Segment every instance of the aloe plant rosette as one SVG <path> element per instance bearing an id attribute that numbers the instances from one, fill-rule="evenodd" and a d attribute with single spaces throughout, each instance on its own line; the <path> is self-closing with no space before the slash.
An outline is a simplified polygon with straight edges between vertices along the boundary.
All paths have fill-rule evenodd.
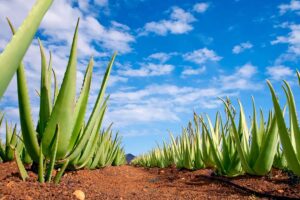
<path id="1" fill-rule="evenodd" d="M 280 131 L 279 132 L 280 139 L 282 146 L 284 158 L 285 158 L 287 167 L 291 170 L 297 175 L 300 176 L 300 129 L 298 119 L 296 106 L 294 97 L 293 93 L 289 84 L 285 80 L 284 83 L 283 90 L 284 90 L 287 101 L 288 108 L 289 112 L 289 130 L 287 124 L 285 121 L 284 115 L 282 111 L 274 89 L 270 82 L 268 81 L 268 85 L 270 89 L 276 117 L 276 122 Z M 297 72 L 298 79 L 300 84 L 300 75 L 298 71 Z"/>
<path id="2" fill-rule="evenodd" d="M 39 40 L 41 56 L 41 82 L 39 95 L 40 97 L 40 108 L 38 124 L 34 127 L 31 115 L 31 111 L 24 66 L 20 64 L 17 73 L 18 92 L 20 119 L 24 143 L 27 150 L 34 162 L 39 164 L 41 167 L 40 171 L 43 171 L 44 162 L 49 163 L 50 172 L 56 164 L 63 164 L 62 169 L 72 165 L 75 168 L 82 168 L 87 164 L 96 150 L 98 135 L 106 111 L 108 98 L 104 99 L 107 83 L 116 54 L 114 54 L 106 70 L 97 99 L 90 116 L 87 122 L 84 121 L 87 107 L 93 69 L 93 58 L 90 59 L 84 78 L 80 94 L 76 101 L 77 46 L 79 19 L 78 21 L 74 35 L 68 63 L 67 67 L 60 89 L 58 89 L 55 73 L 52 69 L 52 64 L 51 55 L 49 63 L 47 62 L 42 43 Z M 51 91 L 52 72 L 54 75 L 54 91 Z M 52 179 L 48 175 L 48 180 Z M 12 25 L 10 24 L 13 31 L 14 32 Z"/>

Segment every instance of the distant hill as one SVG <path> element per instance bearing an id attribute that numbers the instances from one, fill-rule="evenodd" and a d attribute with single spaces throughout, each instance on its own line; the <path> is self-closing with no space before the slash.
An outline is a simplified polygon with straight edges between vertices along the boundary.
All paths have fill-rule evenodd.
<path id="1" fill-rule="evenodd" d="M 126 154 L 126 159 L 128 164 L 136 157 L 134 155 L 129 153 L 130 154 Z"/>

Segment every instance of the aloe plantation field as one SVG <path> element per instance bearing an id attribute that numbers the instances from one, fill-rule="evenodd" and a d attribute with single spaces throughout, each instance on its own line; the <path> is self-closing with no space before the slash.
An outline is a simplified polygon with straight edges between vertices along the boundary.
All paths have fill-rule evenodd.
<path id="1" fill-rule="evenodd" d="M 300 126 L 299 122 L 300 74 L 297 67 L 300 63 L 300 26 L 299 22 L 300 0 L 277 1 L 239 0 L 218 1 L 96 0 L 14 0 L 10 1 L 0 0 L 0 200 L 13 199 L 185 199 L 300 199 Z"/>

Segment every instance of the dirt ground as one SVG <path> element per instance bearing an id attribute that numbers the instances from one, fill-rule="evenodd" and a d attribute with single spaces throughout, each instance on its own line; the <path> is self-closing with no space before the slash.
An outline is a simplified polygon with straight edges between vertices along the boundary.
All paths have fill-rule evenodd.
<path id="1" fill-rule="evenodd" d="M 84 192 L 86 199 L 100 200 L 103 199 L 118 199 L 120 200 L 127 199 L 190 199 L 255 199 L 262 198 L 267 199 L 271 198 L 286 199 L 295 199 L 300 198 L 300 184 L 292 185 L 285 174 L 274 170 L 272 176 L 264 177 L 256 177 L 244 176 L 233 179 L 220 178 L 215 176 L 211 176 L 211 170 L 201 170 L 192 172 L 184 170 L 179 170 L 170 168 L 162 170 L 160 169 L 147 169 L 130 166 L 112 167 L 92 171 L 86 170 L 82 170 L 75 172 L 67 172 L 64 176 L 60 185 L 48 184 L 41 184 L 37 182 L 37 176 L 33 172 L 29 172 L 30 177 L 26 182 L 22 182 L 19 177 L 15 163 L 5 163 L 0 165 L 0 200 L 15 199 L 24 199 L 28 200 L 43 199 L 76 199 L 73 193 L 77 190 Z"/>

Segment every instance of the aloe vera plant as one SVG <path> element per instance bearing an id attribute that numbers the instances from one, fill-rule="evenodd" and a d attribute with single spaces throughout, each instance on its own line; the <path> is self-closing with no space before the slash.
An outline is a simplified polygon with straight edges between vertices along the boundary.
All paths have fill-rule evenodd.
<path id="1" fill-rule="evenodd" d="M 300 176 L 300 129 L 298 121 L 297 112 L 295 101 L 293 93 L 289 84 L 285 80 L 283 88 L 286 96 L 289 113 L 289 130 L 286 122 L 281 108 L 273 87 L 268 80 L 268 85 L 270 89 L 275 112 L 277 127 L 278 125 L 280 140 L 282 145 L 283 151 L 287 164 L 288 168 L 293 171 L 296 175 Z M 300 75 L 298 71 L 297 72 L 298 79 L 300 84 Z"/>
<path id="2" fill-rule="evenodd" d="M 124 151 L 121 147 L 121 139 L 117 133 L 113 139 L 113 133 L 110 126 L 107 130 L 103 130 L 98 136 L 97 134 L 97 140 L 95 140 L 95 144 L 91 153 L 89 159 L 88 158 L 84 164 L 85 169 L 86 168 L 91 169 L 101 168 L 112 165 L 116 166 L 124 164 L 125 155 Z"/>
<path id="3" fill-rule="evenodd" d="M 17 133 L 17 129 L 16 125 L 14 126 L 9 125 L 7 121 L 6 121 L 5 125 L 6 129 L 5 136 L 6 134 L 5 144 L 0 143 L 0 156 L 3 162 L 12 161 L 14 158 L 14 151 L 16 148 L 20 151 L 23 149 L 22 142 L 19 141 Z M 2 117 L 0 119 L 0 128 L 4 118 L 4 115 L 2 115 Z"/>
<path id="4" fill-rule="evenodd" d="M 274 158 L 273 167 L 279 169 L 286 169 L 287 167 L 287 162 L 285 156 L 283 152 L 280 143 L 277 148 L 277 150 Z"/>
<path id="5" fill-rule="evenodd" d="M 85 114 L 87 107 L 93 69 L 93 58 L 91 58 L 86 71 L 80 94 L 77 100 L 75 99 L 76 95 L 76 86 L 77 44 L 79 20 L 78 20 L 74 35 L 68 65 L 60 88 L 59 90 L 56 83 L 53 91 L 51 91 L 52 72 L 54 75 L 54 82 L 57 83 L 56 77 L 52 67 L 52 62 L 51 57 L 48 65 L 41 40 L 39 41 L 41 56 L 41 86 L 39 94 L 40 98 L 40 108 L 38 124 L 34 127 L 31 115 L 30 103 L 27 86 L 24 65 L 20 64 L 17 73 L 18 92 L 20 119 L 24 143 L 27 150 L 34 162 L 39 165 L 39 180 L 43 183 L 46 169 L 44 169 L 45 164 L 48 165 L 46 174 L 52 174 L 51 172 L 56 165 L 62 167 L 54 182 L 58 182 L 65 168 L 69 167 L 77 169 L 85 167 L 95 153 L 99 138 L 98 134 L 106 111 L 108 98 L 104 99 L 107 83 L 116 54 L 114 54 L 106 70 L 97 99 L 87 123 L 84 122 Z M 51 181 L 51 175 L 46 175 L 46 181 Z M 9 23 L 13 32 L 14 34 L 13 24 Z"/>
<path id="6" fill-rule="evenodd" d="M 19 66 L 25 54 L 31 43 L 44 15 L 50 7 L 54 0 L 37 0 L 35 4 L 25 20 L 24 21 L 21 26 L 18 30 L 4 50 L 0 55 L 0 78 L 1 82 L 0 87 L 0 100 L 3 95 L 8 85 Z"/>
<path id="7" fill-rule="evenodd" d="M 250 130 L 248 128 L 242 104 L 239 102 L 240 109 L 239 120 L 239 126 L 237 127 L 233 116 L 226 103 L 225 103 L 230 119 L 232 126 L 232 130 L 234 139 L 241 162 L 244 171 L 249 174 L 256 175 L 264 175 L 268 173 L 271 169 L 276 151 L 276 148 L 278 144 L 278 129 L 276 123 L 276 118 L 270 114 L 269 117 L 268 122 L 266 127 L 264 126 L 263 115 L 261 111 L 261 118 L 260 125 L 257 124 L 256 109 L 253 98 L 253 113 L 252 124 Z"/>
<path id="8" fill-rule="evenodd" d="M 6 136 L 5 143 L 2 143 L 0 139 L 0 159 L 4 162 L 13 161 L 15 157 L 15 152 L 16 152 L 20 155 L 20 159 L 26 164 L 30 164 L 33 162 L 32 161 L 28 153 L 24 147 L 24 145 L 21 137 L 17 130 L 17 124 L 14 125 L 14 126 L 10 125 L 6 120 L 5 127 L 6 127 L 5 136 Z M 4 120 L 4 114 L 0 114 L 0 128 Z"/>
<path id="9" fill-rule="evenodd" d="M 201 120 L 204 131 L 202 134 L 206 134 L 208 138 L 212 154 L 212 158 L 214 163 L 215 163 L 215 167 L 217 174 L 227 176 L 236 176 L 242 174 L 243 170 L 242 170 L 238 152 L 235 145 L 234 140 L 232 136 L 232 131 L 231 126 L 225 126 L 229 125 L 228 120 L 224 127 L 220 117 L 217 112 L 215 125 L 213 128 L 210 118 L 206 116 L 208 123 L 207 125 L 204 121 L 205 120 Z M 220 138 L 215 136 L 221 136 Z"/>
<path id="10" fill-rule="evenodd" d="M 119 166 L 127 163 L 125 152 L 123 148 L 118 148 L 114 159 L 112 163 L 113 166 Z"/>

